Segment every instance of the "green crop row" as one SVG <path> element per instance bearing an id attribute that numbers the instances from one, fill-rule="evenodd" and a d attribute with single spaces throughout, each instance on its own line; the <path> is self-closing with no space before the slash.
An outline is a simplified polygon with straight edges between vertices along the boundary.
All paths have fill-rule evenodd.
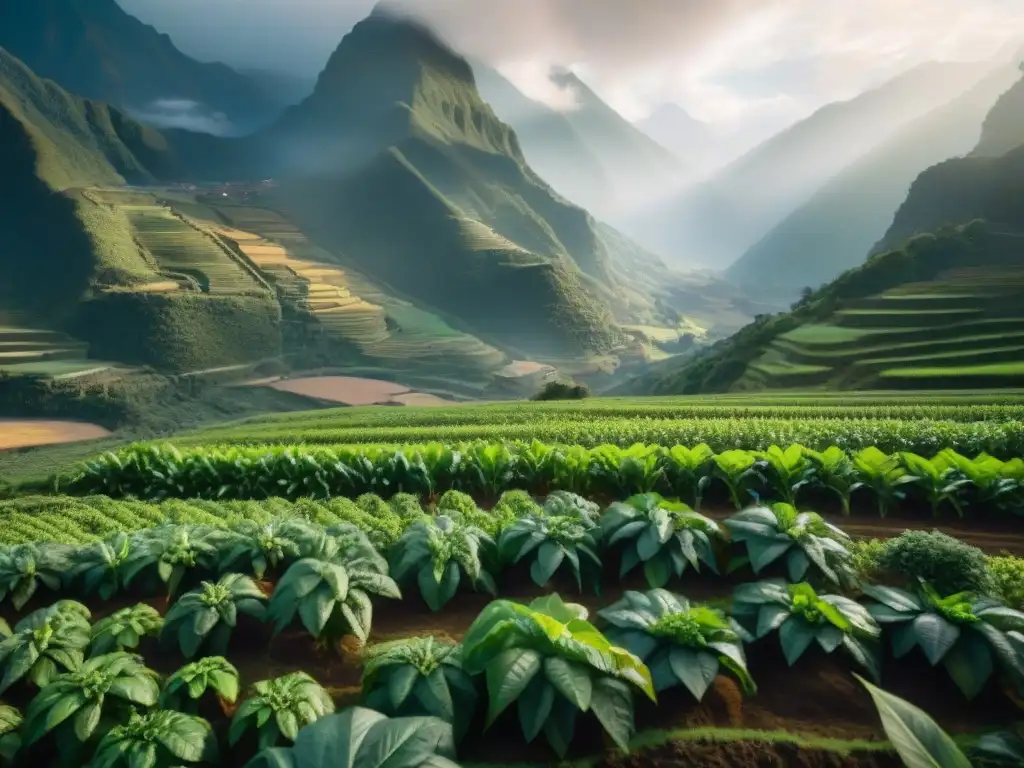
<path id="1" fill-rule="evenodd" d="M 961 422 L 950 421 L 829 418 L 812 419 L 726 418 L 677 419 L 636 416 L 628 418 L 540 418 L 521 422 L 469 424 L 421 424 L 389 426 L 334 426 L 326 419 L 295 423 L 286 421 L 234 425 L 178 438 L 180 445 L 371 444 L 392 446 L 435 441 L 454 443 L 475 440 L 510 441 L 538 440 L 592 447 L 608 444 L 623 446 L 644 443 L 667 446 L 705 443 L 717 452 L 735 448 L 762 450 L 772 445 L 801 444 L 819 450 L 834 445 L 850 452 L 873 446 L 888 452 L 907 451 L 930 455 L 946 447 L 968 454 L 985 452 L 1004 459 L 1024 454 L 1024 420 Z"/>
<path id="2" fill-rule="evenodd" d="M 961 515 L 1020 511 L 1024 503 L 1024 461 L 1018 458 L 1005 461 L 983 453 L 971 459 L 947 448 L 928 458 L 906 451 L 887 454 L 872 446 L 849 454 L 834 445 L 820 452 L 794 443 L 784 450 L 774 445 L 763 451 L 729 450 L 716 453 L 707 445 L 665 447 L 638 444 L 626 449 L 607 444 L 592 448 L 534 443 L 431 444 L 392 449 L 378 446 L 244 448 L 240 447 L 179 449 L 173 446 L 139 445 L 92 460 L 62 488 L 70 493 L 159 500 L 170 498 L 244 499 L 358 496 L 363 494 L 406 492 L 428 497 L 452 488 L 493 500 L 506 489 L 520 488 L 542 496 L 554 488 L 584 495 L 625 496 L 653 491 L 680 498 L 698 509 L 705 500 L 731 503 L 737 510 L 760 498 L 796 504 L 797 500 L 830 498 L 847 514 L 855 497 L 870 499 L 880 516 L 901 503 L 924 505 L 935 515 L 947 507 Z"/>

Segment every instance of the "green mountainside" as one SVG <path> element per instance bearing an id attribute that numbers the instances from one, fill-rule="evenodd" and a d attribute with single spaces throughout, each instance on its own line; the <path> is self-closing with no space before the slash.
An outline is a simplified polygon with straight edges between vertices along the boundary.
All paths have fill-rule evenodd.
<path id="1" fill-rule="evenodd" d="M 534 355 L 575 355 L 607 351 L 621 339 L 612 321 L 655 323 L 663 319 L 654 299 L 618 289 L 625 270 L 646 259 L 663 270 L 658 261 L 622 237 L 612 237 L 583 209 L 561 198 L 529 166 L 513 129 L 499 120 L 477 90 L 471 66 L 423 27 L 376 12 L 349 32 L 332 56 L 311 95 L 262 136 L 273 174 L 282 181 L 269 199 L 318 242 L 345 255 L 365 271 L 429 307 L 457 319 L 463 327 L 499 344 Z"/>
<path id="2" fill-rule="evenodd" d="M 1001 67 L 957 98 L 910 123 L 826 183 L 810 199 L 780 223 L 727 270 L 726 276 L 740 285 L 789 304 L 804 286 L 818 286 L 859 264 L 891 224 L 895 212 L 906 197 L 909 186 L 921 171 L 940 161 L 969 153 L 978 142 L 983 121 L 999 97 L 1015 82 L 1019 74 L 1015 65 Z"/>
<path id="3" fill-rule="evenodd" d="M 701 265 L 722 269 L 728 267 L 833 177 L 915 119 L 961 95 L 986 74 L 988 65 L 935 62 L 919 66 L 851 100 L 830 104 L 746 153 L 702 182 L 640 214 L 625 230 L 674 264 Z"/>
<path id="4" fill-rule="evenodd" d="M 978 146 L 968 157 L 952 159 L 929 168 L 919 175 L 912 185 L 906 200 L 899 208 L 890 227 L 874 250 L 884 250 L 912 235 L 933 230 L 942 224 L 966 222 L 976 218 L 988 220 L 999 229 L 1024 233 L 1024 77 L 1000 98 L 987 117 Z"/>
<path id="5" fill-rule="evenodd" d="M 245 368 L 271 359 L 304 370 L 343 369 L 379 375 L 416 369 L 480 391 L 510 359 L 537 360 L 579 371 L 613 371 L 623 349 L 635 366 L 649 353 L 664 356 L 648 339 L 695 333 L 712 336 L 741 326 L 755 311 L 720 280 L 673 274 L 653 255 L 554 192 L 528 165 L 514 131 L 496 117 L 477 92 L 471 67 L 423 28 L 376 12 L 344 38 L 310 94 L 265 130 L 238 139 L 146 127 L 113 108 L 72 96 L 5 53 L 0 78 L 4 146 L 25 148 L 3 158 L 2 192 L 25 205 L 0 210 L 0 232 L 8 245 L 0 255 L 4 269 L 19 277 L 0 288 L 0 372 L 72 374 L 104 365 L 150 366 L 169 373 Z"/>
<path id="6" fill-rule="evenodd" d="M 221 112 L 240 127 L 264 123 L 279 107 L 278 100 L 268 97 L 255 82 L 220 63 L 201 63 L 180 52 L 169 38 L 123 11 L 115 0 L 0 0 L 0 44 L 42 77 L 52 79 L 70 92 L 115 104 L 131 110 L 142 110 L 157 100 L 191 100 L 214 112 Z"/>
<path id="7" fill-rule="evenodd" d="M 6 202 L 0 208 L 0 265 L 6 278 L 0 282 L 0 364 L 8 372 L 56 358 L 47 351 L 52 344 L 32 345 L 30 339 L 45 341 L 45 334 L 29 333 L 30 328 L 73 329 L 77 342 L 57 344 L 57 350 L 76 349 L 78 342 L 89 345 L 90 357 L 177 371 L 224 365 L 280 354 L 279 314 L 265 287 L 248 278 L 238 296 L 213 295 L 209 290 L 177 293 L 166 289 L 178 287 L 153 256 L 139 245 L 139 234 L 126 212 L 99 200 L 84 187 L 152 183 L 156 178 L 180 172 L 163 135 L 104 104 L 72 96 L 52 82 L 40 79 L 6 51 L 0 50 L 0 198 Z M 178 227 L 183 237 L 203 238 L 175 218 L 169 226 Z M 191 278 L 179 273 L 183 285 Z"/>
<path id="8" fill-rule="evenodd" d="M 792 312 L 762 316 L 733 336 L 688 359 L 669 360 L 657 370 L 621 385 L 614 394 L 682 394 L 766 389 L 893 389 L 1018 387 L 1024 384 L 1024 264 L 1020 257 L 1024 236 L 999 232 L 981 221 L 913 238 L 898 249 L 879 254 L 805 298 Z"/>

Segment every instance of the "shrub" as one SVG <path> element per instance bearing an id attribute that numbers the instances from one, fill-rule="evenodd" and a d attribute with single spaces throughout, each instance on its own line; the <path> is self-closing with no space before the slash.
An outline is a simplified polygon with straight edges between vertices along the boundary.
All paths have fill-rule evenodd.
<path id="1" fill-rule="evenodd" d="M 533 401 L 568 400 L 576 400 L 588 398 L 591 392 L 586 385 L 557 380 L 553 380 L 545 383 L 538 393 L 533 396 Z"/>
<path id="2" fill-rule="evenodd" d="M 1006 555 L 988 558 L 988 569 L 992 594 L 1010 607 L 1019 610 L 1024 610 L 1024 558 Z"/>
<path id="3" fill-rule="evenodd" d="M 927 581 L 940 594 L 946 595 L 964 591 L 979 593 L 987 592 L 989 587 L 989 574 L 985 555 L 981 550 L 938 531 L 906 531 L 886 543 L 877 563 L 882 570 L 904 577 L 913 585 L 920 579 Z"/>

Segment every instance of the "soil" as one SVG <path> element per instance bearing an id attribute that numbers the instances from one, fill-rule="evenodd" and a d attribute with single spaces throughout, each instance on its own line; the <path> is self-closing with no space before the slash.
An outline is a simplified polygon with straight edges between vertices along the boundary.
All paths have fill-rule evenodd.
<path id="1" fill-rule="evenodd" d="M 598 768 L 849 768 L 902 768 L 903 762 L 894 754 L 865 752 L 844 755 L 824 750 L 811 749 L 790 744 L 753 741 L 719 742 L 702 741 L 676 741 L 628 755 L 612 754 L 597 764 Z"/>
<path id="2" fill-rule="evenodd" d="M 64 421 L 0 419 L 0 450 L 82 441 L 106 437 L 112 433 L 98 425 L 82 422 Z"/>
<path id="3" fill-rule="evenodd" d="M 272 388 L 305 396 L 352 406 L 369 405 L 450 405 L 454 403 L 434 395 L 412 391 L 406 386 L 392 382 L 366 378 L 339 376 L 322 376 L 279 380 L 269 383 Z"/>

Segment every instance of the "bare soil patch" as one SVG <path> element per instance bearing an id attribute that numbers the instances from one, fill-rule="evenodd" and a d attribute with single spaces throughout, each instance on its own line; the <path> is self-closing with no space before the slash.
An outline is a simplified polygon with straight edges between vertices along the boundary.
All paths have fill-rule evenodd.
<path id="1" fill-rule="evenodd" d="M 0 450 L 65 443 L 101 438 L 111 435 L 110 431 L 98 425 L 82 422 L 64 421 L 0 419 Z"/>
<path id="2" fill-rule="evenodd" d="M 451 405 L 453 402 L 434 395 L 412 391 L 409 387 L 393 382 L 368 378 L 337 376 L 322 376 L 279 380 L 268 385 L 276 389 L 306 396 L 353 406 L 391 403 L 403 405 L 427 406 L 442 405 Z"/>
<path id="3" fill-rule="evenodd" d="M 513 360 L 498 372 L 498 375 L 512 378 L 526 376 L 550 370 L 555 370 L 552 366 L 531 361 L 521 361 Z"/>

